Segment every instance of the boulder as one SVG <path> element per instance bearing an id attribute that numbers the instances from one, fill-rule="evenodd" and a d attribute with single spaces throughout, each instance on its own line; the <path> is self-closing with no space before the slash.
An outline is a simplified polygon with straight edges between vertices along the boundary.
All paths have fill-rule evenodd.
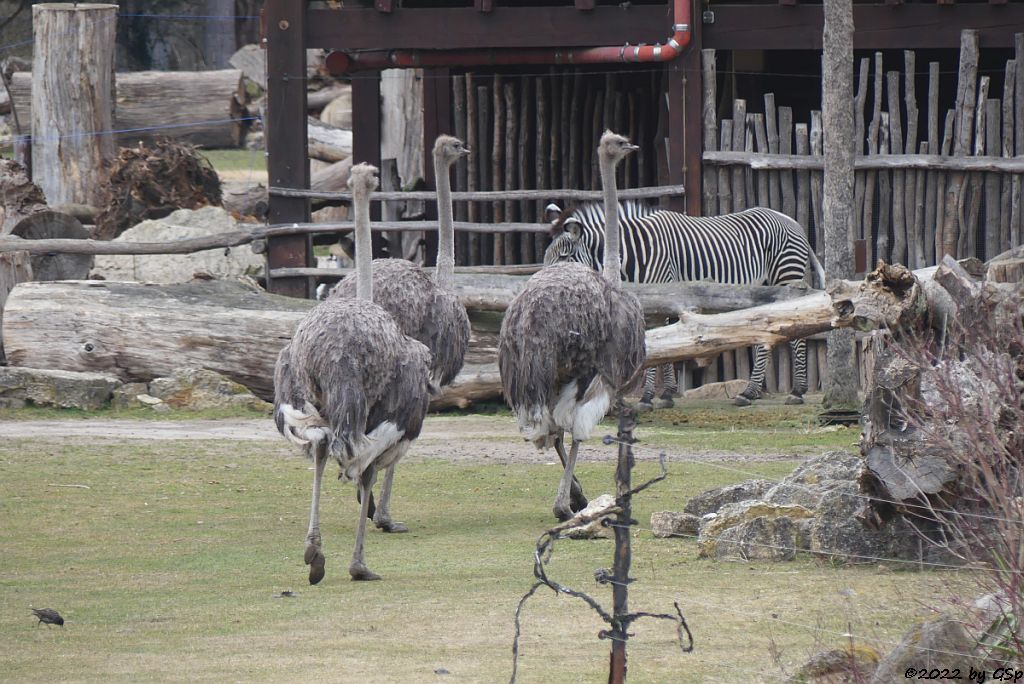
<path id="1" fill-rule="evenodd" d="M 146 383 L 126 383 L 116 388 L 113 392 L 111 399 L 111 406 L 116 409 L 124 409 L 138 407 L 143 403 L 139 401 L 139 396 L 147 394 L 148 388 Z"/>
<path id="2" fill-rule="evenodd" d="M 681 398 L 687 400 L 730 400 L 739 395 L 746 387 L 749 381 L 741 379 L 735 379 L 727 381 L 708 383 L 696 388 L 687 390 L 682 393 Z"/>
<path id="3" fill-rule="evenodd" d="M 600 524 L 608 516 L 603 516 L 583 526 L 571 528 L 565 531 L 563 536 L 573 539 L 584 539 L 609 538 L 613 536 L 612 530 Z M 600 512 L 615 505 L 615 497 L 609 494 L 603 494 L 591 500 L 583 510 L 576 513 L 575 518 L 580 518 Z"/>
<path id="4" fill-rule="evenodd" d="M 792 521 L 811 518 L 814 514 L 811 510 L 797 505 L 779 505 L 757 500 L 750 500 L 728 504 L 719 509 L 717 513 L 708 514 L 702 518 L 698 541 L 699 557 L 718 558 L 717 547 L 720 537 L 728 530 L 759 518 L 770 520 L 781 518 L 788 518 Z M 747 531 L 752 535 L 770 534 L 769 526 L 760 523 Z M 796 546 L 796 528 L 787 528 L 791 535 L 791 541 L 787 546 Z M 727 540 L 734 544 L 740 539 L 733 537 Z"/>
<path id="5" fill-rule="evenodd" d="M 684 512 L 700 517 L 718 511 L 723 505 L 759 499 L 775 484 L 766 480 L 755 479 L 707 491 L 700 494 L 690 499 L 684 507 Z"/>
<path id="6" fill-rule="evenodd" d="M 246 275 L 257 276 L 263 273 L 265 258 L 253 252 L 247 244 L 232 248 L 217 248 L 189 254 L 143 255 L 97 255 L 92 276 L 110 280 L 170 283 L 189 282 L 197 272 L 203 272 L 218 278 L 229 278 Z M 239 230 L 236 220 L 223 208 L 209 206 L 194 210 L 184 209 L 174 211 L 163 219 L 146 221 L 125 231 L 112 242 L 160 242 L 228 233 Z"/>
<path id="7" fill-rule="evenodd" d="M 965 678 L 970 667 L 982 667 L 981 659 L 973 657 L 976 641 L 961 622 L 944 616 L 917 625 L 909 629 L 895 648 L 881 660 L 871 682 L 875 684 L 887 684 L 907 679 L 906 674 L 911 667 L 917 672 L 935 669 L 959 669 Z"/>
<path id="8" fill-rule="evenodd" d="M 807 461 L 799 466 L 778 484 L 768 490 L 762 498 L 766 501 L 778 504 L 794 504 L 814 509 L 819 505 L 823 494 L 846 482 L 857 482 L 863 462 L 859 456 L 845 451 L 833 451 Z"/>
<path id="9" fill-rule="evenodd" d="M 657 538 L 667 538 L 677 536 L 694 537 L 698 534 L 701 517 L 688 513 L 681 513 L 666 511 L 652 513 L 651 518 L 651 526 L 653 535 Z"/>
<path id="10" fill-rule="evenodd" d="M 19 367 L 0 367 L 0 407 L 20 407 L 30 403 L 35 405 L 92 410 L 104 407 L 110 399 L 115 388 L 122 383 L 115 377 L 99 373 L 61 371 Z"/>
<path id="11" fill-rule="evenodd" d="M 728 528 L 721 532 L 714 547 L 715 558 L 722 560 L 731 560 L 790 561 L 795 559 L 797 550 L 805 546 L 799 538 L 802 530 L 797 521 L 790 517 L 771 517 L 761 516 Z"/>
<path id="12" fill-rule="evenodd" d="M 866 502 L 856 482 L 845 482 L 823 494 L 811 528 L 810 549 L 841 562 L 858 563 L 876 562 L 880 559 L 888 558 L 915 560 L 919 558 L 922 547 L 919 535 L 900 516 L 880 529 L 872 529 L 863 524 L 857 515 Z"/>
<path id="13" fill-rule="evenodd" d="M 789 680 L 795 684 L 845 684 L 849 682 L 862 682 L 867 680 L 875 670 L 880 659 L 880 655 L 875 649 L 865 645 L 852 645 L 841 648 L 819 652 L 808 660 Z"/>
<path id="14" fill-rule="evenodd" d="M 214 371 L 200 368 L 183 368 L 174 372 L 173 376 L 153 379 L 149 384 L 149 395 L 161 400 L 173 408 L 199 410 L 231 408 L 241 408 L 259 411 L 270 411 L 272 406 L 254 395 L 244 386 Z"/>

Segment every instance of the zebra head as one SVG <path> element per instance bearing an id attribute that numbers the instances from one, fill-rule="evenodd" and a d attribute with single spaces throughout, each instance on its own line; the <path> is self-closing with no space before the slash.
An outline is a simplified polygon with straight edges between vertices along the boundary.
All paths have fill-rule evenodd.
<path id="1" fill-rule="evenodd" d="M 567 261 L 584 263 L 594 267 L 593 259 L 586 248 L 584 237 L 584 223 L 577 214 L 575 207 L 570 207 L 563 211 L 557 204 L 552 203 L 545 208 L 545 216 L 550 221 L 552 241 L 544 253 L 544 265 Z"/>

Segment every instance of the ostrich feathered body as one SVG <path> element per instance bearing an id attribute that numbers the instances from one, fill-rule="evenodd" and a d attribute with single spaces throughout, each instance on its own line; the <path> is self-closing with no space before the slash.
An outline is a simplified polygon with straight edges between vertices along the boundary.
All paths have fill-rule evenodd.
<path id="1" fill-rule="evenodd" d="M 282 434 L 291 441 L 307 447 L 325 440 L 329 453 L 340 462 L 344 479 L 357 479 L 371 464 L 381 469 L 397 461 L 420 432 L 429 401 L 429 349 L 401 332 L 391 315 L 375 303 L 338 297 L 321 303 L 301 321 L 290 343 L 280 353 L 275 370 L 275 421 Z"/>
<path id="2" fill-rule="evenodd" d="M 451 383 L 462 368 L 470 337 L 470 325 L 467 313 L 456 295 L 441 288 L 419 267 L 405 259 L 378 259 L 373 262 L 373 300 L 392 315 L 402 332 L 427 346 L 432 356 L 430 367 L 432 384 L 440 387 Z M 356 298 L 356 274 L 351 274 L 333 287 L 328 298 Z"/>
<path id="3" fill-rule="evenodd" d="M 547 267 L 531 277 L 524 289 L 513 301 L 505 315 L 499 338 L 499 367 L 505 398 L 516 414 L 521 433 L 539 447 L 549 444 L 551 439 L 568 430 L 576 440 L 585 440 L 606 412 L 615 396 L 631 389 L 641 377 L 640 371 L 646 357 L 643 311 L 636 297 L 612 286 L 596 272 L 580 264 L 562 263 Z"/>

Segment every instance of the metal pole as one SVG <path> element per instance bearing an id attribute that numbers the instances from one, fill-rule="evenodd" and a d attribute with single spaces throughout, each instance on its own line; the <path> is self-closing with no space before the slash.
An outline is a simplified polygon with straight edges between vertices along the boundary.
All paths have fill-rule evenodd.
<path id="1" fill-rule="evenodd" d="M 620 508 L 614 529 L 615 547 L 613 570 L 613 624 L 608 636 L 612 641 L 610 659 L 609 684 L 623 684 L 626 678 L 627 666 L 626 644 L 628 636 L 627 630 L 629 569 L 631 564 L 631 553 L 630 526 L 636 522 L 631 519 L 631 472 L 634 462 L 631 445 L 633 441 L 632 434 L 636 424 L 634 411 L 620 402 L 619 409 L 618 439 L 619 443 L 616 473 L 616 485 Z"/>

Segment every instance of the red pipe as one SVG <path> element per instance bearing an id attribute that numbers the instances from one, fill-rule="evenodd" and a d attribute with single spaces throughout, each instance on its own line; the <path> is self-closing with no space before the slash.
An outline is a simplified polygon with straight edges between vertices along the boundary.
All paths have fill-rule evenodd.
<path id="1" fill-rule="evenodd" d="M 691 40 L 691 0 L 673 0 L 674 21 L 672 35 L 663 43 L 583 48 L 561 49 L 542 48 L 506 49 L 414 50 L 394 50 L 386 52 L 353 54 L 337 51 L 330 53 L 326 61 L 327 70 L 334 75 L 369 69 L 528 64 L 548 64 L 569 65 L 613 63 L 617 62 L 634 63 L 667 62 L 679 56 Z"/>

